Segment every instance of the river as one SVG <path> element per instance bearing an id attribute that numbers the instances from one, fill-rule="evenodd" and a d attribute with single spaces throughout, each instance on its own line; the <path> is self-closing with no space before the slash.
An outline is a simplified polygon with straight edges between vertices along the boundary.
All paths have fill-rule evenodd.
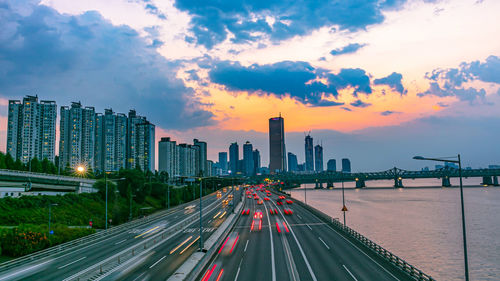
<path id="1" fill-rule="evenodd" d="M 346 216 L 346 224 L 372 240 L 438 280 L 464 280 L 462 230 L 459 188 L 433 188 L 428 186 L 439 186 L 440 180 L 430 181 L 416 180 L 404 182 L 405 186 L 414 186 L 409 188 L 380 188 L 384 186 L 391 186 L 392 181 L 366 182 L 373 188 L 353 189 L 353 183 L 346 183 L 345 196 L 347 209 Z M 466 179 L 464 184 L 470 184 L 464 188 L 470 280 L 500 280 L 500 187 L 471 186 L 479 183 L 479 179 Z M 337 182 L 333 190 L 312 190 L 313 185 L 307 185 L 307 203 L 328 214 L 342 221 L 342 193 Z M 304 201 L 304 190 L 302 186 L 291 191 L 291 195 L 298 200 Z"/>

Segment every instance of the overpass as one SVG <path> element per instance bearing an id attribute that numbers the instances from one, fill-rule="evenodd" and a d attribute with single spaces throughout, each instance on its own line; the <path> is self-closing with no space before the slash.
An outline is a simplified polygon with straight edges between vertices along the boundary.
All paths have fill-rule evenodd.
<path id="1" fill-rule="evenodd" d="M 376 180 L 394 180 L 394 187 L 399 188 L 404 187 L 403 182 L 404 179 L 413 179 L 432 178 L 441 179 L 443 187 L 451 187 L 450 178 L 459 177 L 459 170 L 455 168 L 447 167 L 439 169 L 427 171 L 409 171 L 395 167 L 389 170 L 378 172 L 366 172 L 348 173 L 327 171 L 319 173 L 292 173 L 290 172 L 256 177 L 256 179 L 261 182 L 267 179 L 274 181 L 279 181 L 284 182 L 284 188 L 289 188 L 296 185 L 309 183 L 310 184 L 316 184 L 316 188 L 323 188 L 323 183 L 328 187 L 333 187 L 334 182 L 356 182 L 356 187 L 361 188 L 366 187 L 365 181 Z M 482 179 L 481 185 L 498 185 L 498 176 L 500 176 L 500 169 L 462 169 L 462 178 L 477 177 Z"/>

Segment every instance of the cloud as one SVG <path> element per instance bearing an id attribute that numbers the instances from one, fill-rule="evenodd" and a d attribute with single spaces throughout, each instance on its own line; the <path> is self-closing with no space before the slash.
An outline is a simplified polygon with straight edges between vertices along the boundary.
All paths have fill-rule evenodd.
<path id="1" fill-rule="evenodd" d="M 399 114 L 402 112 L 394 111 L 386 110 L 388 111 L 384 111 L 380 113 L 382 116 L 389 116 L 395 114 Z"/>
<path id="2" fill-rule="evenodd" d="M 366 44 L 352 43 L 343 47 L 335 49 L 330 52 L 331 55 L 336 56 L 353 53 L 357 52 L 359 49 L 365 46 L 366 46 Z"/>
<path id="3" fill-rule="evenodd" d="M 370 103 L 366 103 L 360 100 L 357 100 L 349 104 L 352 106 L 356 107 L 363 108 L 367 107 L 371 105 Z"/>
<path id="4" fill-rule="evenodd" d="M 372 90 L 370 86 L 370 78 L 363 69 L 354 69 L 346 68 L 340 70 L 339 74 L 332 73 L 327 70 L 313 67 L 308 62 L 294 61 L 284 61 L 271 64 L 243 66 L 238 62 L 226 61 L 212 61 L 212 67 L 209 73 L 209 77 L 212 82 L 225 86 L 227 90 L 234 91 L 247 91 L 254 94 L 261 95 L 273 95 L 279 98 L 290 97 L 301 103 L 310 106 L 334 106 L 343 105 L 344 103 L 331 100 L 338 97 L 338 90 L 349 88 L 353 88 L 353 95 L 356 96 L 360 93 L 370 94 Z M 205 60 L 202 65 L 207 65 Z"/>
<path id="5" fill-rule="evenodd" d="M 352 112 L 352 109 L 351 109 L 347 107 L 342 107 L 340 108 L 346 111 L 351 112 Z"/>
<path id="6" fill-rule="evenodd" d="M 27 94 L 37 94 L 43 99 L 56 100 L 60 105 L 68 104 L 72 101 L 81 100 L 83 104 L 101 109 L 110 107 L 119 112 L 125 112 L 133 108 L 156 124 L 164 127 L 181 129 L 213 124 L 212 113 L 200 108 L 193 90 L 185 86 L 182 80 L 175 77 L 179 65 L 160 56 L 151 45 L 135 31 L 127 26 L 115 26 L 105 20 L 96 12 L 87 12 L 77 16 L 64 15 L 46 6 L 33 2 L 26 3 L 11 1 L 0 6 L 0 24 L 3 30 L 0 36 L 0 90 L 5 97 L 18 99 Z M 165 112 L 171 117 L 165 119 Z"/>
<path id="7" fill-rule="evenodd" d="M 392 1 L 368 0 L 344 1 L 313 1 L 301 0 L 295 1 L 275 0 L 271 1 L 265 0 L 245 1 L 241 0 L 227 1 L 183 0 L 176 0 L 175 7 L 191 15 L 190 30 L 196 39 L 197 44 L 202 45 L 209 49 L 229 38 L 235 43 L 245 43 L 267 38 L 275 42 L 288 39 L 297 36 L 307 35 L 312 31 L 324 26 L 334 27 L 338 30 L 346 30 L 351 32 L 365 29 L 370 25 L 382 23 L 384 19 L 383 11 L 398 8 L 407 0 Z"/>
<path id="8" fill-rule="evenodd" d="M 416 94 L 420 96 L 432 95 L 440 97 L 446 97 L 453 96 L 462 101 L 468 101 L 472 104 L 476 101 L 487 103 L 485 99 L 486 93 L 485 89 L 481 88 L 467 87 L 463 85 L 468 82 L 479 81 L 489 83 L 500 84 L 500 58 L 496 56 L 490 56 L 484 61 L 486 62 L 475 61 L 468 63 L 465 62 L 461 63 L 459 68 L 440 69 L 436 69 L 429 73 L 426 73 L 425 77 L 431 81 L 428 91 Z"/>
<path id="9" fill-rule="evenodd" d="M 402 80 L 403 76 L 399 73 L 394 72 L 391 74 L 383 78 L 377 79 L 374 80 L 374 84 L 377 85 L 387 85 L 393 90 L 398 92 L 402 95 L 406 94 L 408 92 L 407 91 L 402 84 Z"/>

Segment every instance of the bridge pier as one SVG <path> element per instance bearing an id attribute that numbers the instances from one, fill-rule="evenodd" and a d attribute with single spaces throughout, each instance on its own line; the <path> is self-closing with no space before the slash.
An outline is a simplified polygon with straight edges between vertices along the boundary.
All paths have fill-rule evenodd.
<path id="1" fill-rule="evenodd" d="M 327 182 L 327 189 L 335 188 L 334 187 L 334 183 L 332 182 Z"/>
<path id="2" fill-rule="evenodd" d="M 499 186 L 498 177 L 497 176 L 493 176 L 493 185 L 495 186 Z"/>
<path id="3" fill-rule="evenodd" d="M 365 181 L 364 180 L 356 179 L 356 188 L 362 188 L 366 187 Z"/>
<path id="4" fill-rule="evenodd" d="M 403 185 L 402 178 L 398 178 L 394 179 L 394 187 L 397 188 L 401 188 L 405 187 Z"/>
<path id="5" fill-rule="evenodd" d="M 316 182 L 315 185 L 315 189 L 323 189 L 323 183 L 321 182 Z"/>
<path id="6" fill-rule="evenodd" d="M 481 184 L 484 185 L 493 185 L 492 177 L 488 176 L 483 176 L 483 180 Z"/>
<path id="7" fill-rule="evenodd" d="M 442 178 L 442 187 L 451 187 L 450 178 L 447 176 L 446 176 Z"/>

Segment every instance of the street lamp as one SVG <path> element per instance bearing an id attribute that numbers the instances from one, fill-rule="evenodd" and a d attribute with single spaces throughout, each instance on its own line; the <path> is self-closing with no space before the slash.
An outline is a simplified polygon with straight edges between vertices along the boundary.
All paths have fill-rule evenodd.
<path id="1" fill-rule="evenodd" d="M 51 203 L 50 205 L 49 203 L 49 213 L 48 228 L 49 235 L 51 235 L 52 234 L 50 229 L 51 227 L 51 206 L 56 206 L 59 204 L 55 203 Z"/>
<path id="2" fill-rule="evenodd" d="M 203 232 L 202 223 L 202 178 L 200 178 L 200 186 L 199 184 L 200 190 L 199 207 L 200 218 L 199 222 L 200 242 L 200 252 L 204 251 L 203 250 L 203 241 L 202 230 Z"/>
<path id="3" fill-rule="evenodd" d="M 83 175 L 86 169 L 85 168 L 83 165 L 81 165 L 76 168 L 76 172 L 81 175 Z"/>
<path id="4" fill-rule="evenodd" d="M 346 215 L 347 207 L 345 206 L 345 202 L 344 185 L 344 174 L 345 173 L 341 172 L 342 190 L 342 199 L 343 205 L 342 209 L 343 215 L 343 223 L 345 227 L 346 225 Z M 356 181 L 358 180 L 356 177 Z"/>
<path id="5" fill-rule="evenodd" d="M 450 157 L 444 158 L 428 158 L 421 156 L 414 156 L 413 159 L 418 160 L 428 160 L 433 161 L 444 162 L 455 163 L 459 165 L 460 192 L 461 202 L 462 229 L 463 235 L 464 262 L 465 272 L 465 277 L 466 281 L 470 280 L 469 279 L 468 260 L 467 250 L 466 229 L 464 203 L 463 189 L 462 176 L 461 157 L 459 153 L 457 156 Z M 457 158 L 457 160 L 450 159 L 448 158 Z"/>

